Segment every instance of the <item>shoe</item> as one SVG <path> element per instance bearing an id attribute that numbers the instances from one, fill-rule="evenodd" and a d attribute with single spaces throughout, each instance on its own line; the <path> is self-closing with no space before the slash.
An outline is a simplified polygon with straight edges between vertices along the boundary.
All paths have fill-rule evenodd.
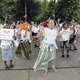
<path id="1" fill-rule="evenodd" d="M 66 56 L 62 55 L 62 59 L 63 58 Z"/>
<path id="2" fill-rule="evenodd" d="M 7 67 L 4 68 L 7 70 L 11 69 L 7 66 Z"/>
<path id="3" fill-rule="evenodd" d="M 35 45 L 35 47 L 40 47 L 37 45 Z"/>
<path id="4" fill-rule="evenodd" d="M 69 50 L 71 51 L 72 50 L 70 46 Z"/>
<path id="5" fill-rule="evenodd" d="M 67 54 L 67 58 L 69 58 L 69 54 Z"/>
<path id="6" fill-rule="evenodd" d="M 13 68 L 15 66 L 11 65 L 10 64 L 10 68 Z"/>
<path id="7" fill-rule="evenodd" d="M 77 50 L 77 48 L 75 46 L 73 50 Z"/>

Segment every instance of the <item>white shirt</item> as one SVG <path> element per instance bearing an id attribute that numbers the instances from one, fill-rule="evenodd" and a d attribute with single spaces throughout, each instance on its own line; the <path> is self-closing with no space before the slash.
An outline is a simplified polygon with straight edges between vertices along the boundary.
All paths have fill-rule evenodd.
<path id="1" fill-rule="evenodd" d="M 62 27 L 62 24 L 60 24 L 60 27 Z"/>
<path id="2" fill-rule="evenodd" d="M 32 25 L 28 25 L 28 29 L 30 30 L 31 26 Z"/>
<path id="3" fill-rule="evenodd" d="M 58 49 L 56 44 L 56 40 L 57 32 L 55 29 L 44 28 L 43 32 L 44 36 L 43 42 L 49 44 L 54 44 L 56 48 L 57 49 Z"/>
<path id="4" fill-rule="evenodd" d="M 40 28 L 35 26 L 32 27 L 32 32 L 37 33 L 39 32 Z"/>
<path id="5" fill-rule="evenodd" d="M 27 38 L 24 38 L 26 30 L 22 30 L 21 33 L 21 39 L 24 40 Z"/>
<path id="6" fill-rule="evenodd" d="M 28 35 L 24 38 L 26 30 L 22 30 L 21 33 L 21 38 L 24 42 L 24 40 L 28 41 L 28 39 L 30 43 L 31 42 L 30 37 L 30 32 L 28 30 L 27 34 Z"/>
<path id="7" fill-rule="evenodd" d="M 63 27 L 62 30 L 60 32 L 61 36 L 62 34 L 63 41 L 65 41 L 69 40 L 70 36 L 70 32 L 71 32 L 69 27 L 66 31 Z"/>

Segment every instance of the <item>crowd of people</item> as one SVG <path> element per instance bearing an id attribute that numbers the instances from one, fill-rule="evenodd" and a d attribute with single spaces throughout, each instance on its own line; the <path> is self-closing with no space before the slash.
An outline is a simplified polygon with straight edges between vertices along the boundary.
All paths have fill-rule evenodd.
<path id="1" fill-rule="evenodd" d="M 39 70 L 44 70 L 44 76 L 46 76 L 48 71 L 48 64 L 50 64 L 52 68 L 56 73 L 57 71 L 55 66 L 56 56 L 56 50 L 58 49 L 57 44 L 58 43 L 56 43 L 59 38 L 59 40 L 62 54 L 62 58 L 64 58 L 65 57 L 64 52 L 65 47 L 66 49 L 67 55 L 66 55 L 68 59 L 70 57 L 69 52 L 73 50 L 73 51 L 78 49 L 77 48 L 75 44 L 75 40 L 76 42 L 77 40 L 76 36 L 80 34 L 80 26 L 73 18 L 69 24 L 68 24 L 65 22 L 60 23 L 60 17 L 57 21 L 51 20 L 53 19 L 48 19 L 48 20 L 42 23 L 38 24 L 37 23 L 37 22 L 32 21 L 30 25 L 28 22 L 18 21 L 17 21 L 16 25 L 14 21 L 12 24 L 7 23 L 9 24 L 5 24 L 0 28 L 11 29 L 15 30 L 15 34 L 13 36 L 14 40 L 12 41 L 5 40 L 1 40 L 1 48 L 2 58 L 4 62 L 5 66 L 5 69 L 9 69 L 14 67 L 12 63 L 14 56 L 16 56 L 22 59 L 24 59 L 29 60 L 30 58 L 30 53 L 32 53 L 31 49 L 31 45 L 33 42 L 34 40 L 35 46 L 34 44 L 34 48 L 38 47 L 40 48 L 39 53 L 37 57 L 36 61 L 33 67 L 34 71 Z M 7 65 L 7 61 L 10 61 L 10 66 Z M 40 45 L 39 47 L 38 42 L 39 40 L 37 39 L 41 39 L 40 41 Z"/>

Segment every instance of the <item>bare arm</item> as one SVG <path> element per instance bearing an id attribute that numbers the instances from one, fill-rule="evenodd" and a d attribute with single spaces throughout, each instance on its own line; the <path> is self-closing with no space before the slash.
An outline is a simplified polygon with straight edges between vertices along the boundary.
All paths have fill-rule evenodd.
<path id="1" fill-rule="evenodd" d="M 20 40 L 21 38 L 21 37 L 18 33 L 17 31 L 16 35 L 17 35 Z"/>
<path id="2" fill-rule="evenodd" d="M 31 24 L 30 30 L 32 31 L 32 26 Z"/>
<path id="3" fill-rule="evenodd" d="M 60 18 L 58 18 L 58 26 L 60 29 Z"/>
<path id="4" fill-rule="evenodd" d="M 61 41 L 63 41 L 63 39 L 61 35 L 57 29 L 57 33 Z"/>
<path id="5" fill-rule="evenodd" d="M 58 18 L 58 28 L 60 32 L 62 29 L 62 27 L 60 27 L 60 18 Z"/>
<path id="6" fill-rule="evenodd" d="M 73 27 L 70 28 L 70 30 L 74 30 L 74 29 L 76 25 L 77 24 L 73 23 Z"/>

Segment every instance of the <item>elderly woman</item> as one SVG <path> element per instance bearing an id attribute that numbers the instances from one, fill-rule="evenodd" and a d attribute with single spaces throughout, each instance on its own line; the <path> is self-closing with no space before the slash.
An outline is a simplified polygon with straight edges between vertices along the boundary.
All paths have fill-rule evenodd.
<path id="1" fill-rule="evenodd" d="M 54 21 L 50 19 L 51 20 L 47 20 L 47 28 L 42 28 L 41 32 L 36 36 L 34 37 L 39 38 L 43 33 L 44 37 L 41 44 L 39 53 L 36 61 L 34 67 L 33 66 L 34 71 L 39 70 L 44 70 L 44 76 L 46 76 L 48 71 L 48 64 L 50 63 L 51 66 L 54 71 L 57 72 L 56 68 L 55 67 L 56 53 L 56 47 L 57 49 L 56 40 L 56 39 L 57 34 L 60 38 L 61 40 L 62 38 L 58 31 L 54 29 Z"/>

